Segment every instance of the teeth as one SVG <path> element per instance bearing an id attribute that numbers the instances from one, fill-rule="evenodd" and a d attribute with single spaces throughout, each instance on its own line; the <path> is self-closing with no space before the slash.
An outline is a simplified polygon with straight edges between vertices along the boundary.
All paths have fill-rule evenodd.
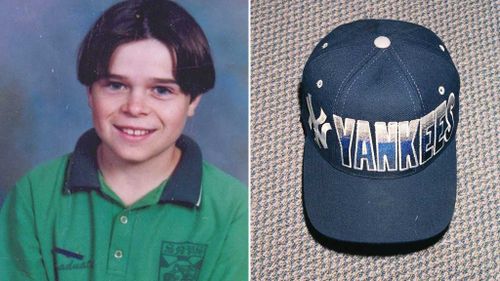
<path id="1" fill-rule="evenodd" d="M 127 134 L 129 135 L 136 136 L 142 136 L 147 134 L 150 132 L 147 130 L 135 130 L 127 128 L 123 128 L 122 131 Z"/>

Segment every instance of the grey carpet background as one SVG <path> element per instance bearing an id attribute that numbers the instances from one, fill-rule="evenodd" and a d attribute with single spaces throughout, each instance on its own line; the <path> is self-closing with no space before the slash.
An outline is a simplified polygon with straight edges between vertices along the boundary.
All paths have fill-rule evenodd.
<path id="1" fill-rule="evenodd" d="M 251 192 L 252 280 L 500 280 L 499 191 L 500 179 L 499 170 L 500 138 L 499 31 L 500 1 L 375 1 L 357 0 L 341 2 L 333 1 L 268 1 L 260 0 L 251 2 Z M 301 185 L 303 137 L 299 117 L 297 90 L 306 59 L 319 40 L 338 25 L 362 18 L 388 18 L 409 21 L 431 28 L 445 43 L 461 75 L 460 120 L 457 134 L 458 178 L 456 210 L 449 230 L 437 244 L 420 252 L 390 257 L 364 257 L 338 253 L 324 248 L 309 235 L 304 222 L 301 201 Z"/>

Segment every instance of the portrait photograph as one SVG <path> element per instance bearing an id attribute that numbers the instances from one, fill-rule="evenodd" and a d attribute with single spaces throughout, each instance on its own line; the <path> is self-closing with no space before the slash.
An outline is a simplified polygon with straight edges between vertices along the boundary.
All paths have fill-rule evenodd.
<path id="1" fill-rule="evenodd" d="M 5 2 L 0 12 L 0 98 L 1 130 L 7 133 L 0 138 L 2 150 L 0 169 L 0 280 L 246 280 L 248 274 L 248 1 L 211 1 L 209 5 L 201 1 L 138 0 L 134 1 L 51 1 Z"/>
<path id="2" fill-rule="evenodd" d="M 500 112 L 499 4 L 491 0 L 438 1 L 279 0 L 32 0 L 28 1 L 4 1 L 0 13 L 0 281 L 157 281 L 342 280 L 500 280 L 499 168 Z"/>

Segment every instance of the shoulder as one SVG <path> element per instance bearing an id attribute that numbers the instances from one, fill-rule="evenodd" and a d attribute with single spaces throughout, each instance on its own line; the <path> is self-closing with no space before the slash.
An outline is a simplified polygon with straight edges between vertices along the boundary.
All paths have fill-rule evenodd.
<path id="1" fill-rule="evenodd" d="M 47 221 L 49 212 L 55 212 L 57 207 L 63 196 L 63 188 L 65 173 L 69 155 L 65 155 L 43 163 L 37 166 L 18 180 L 13 188 L 8 193 L 0 209 L 0 217 L 5 216 L 9 216 L 9 214 L 19 214 L 24 213 L 28 217 L 35 221 L 41 221 L 43 226 Z"/>
<path id="2" fill-rule="evenodd" d="M 226 173 L 215 166 L 207 162 L 203 162 L 203 170 L 202 183 L 203 185 L 216 186 L 217 189 L 221 189 L 221 191 L 225 192 L 229 191 L 233 191 L 237 193 L 247 193 L 247 187 L 237 179 Z"/>
<path id="3" fill-rule="evenodd" d="M 21 180 L 28 180 L 34 184 L 38 184 L 51 183 L 55 181 L 60 178 L 63 182 L 65 174 L 68 161 L 70 154 L 67 154 L 51 160 L 50 160 L 40 164 L 27 173 Z"/>
<path id="4" fill-rule="evenodd" d="M 37 200 L 50 196 L 57 191 L 62 191 L 62 184 L 63 186 L 68 161 L 70 154 L 65 155 L 40 164 L 34 168 L 18 180 L 15 186 L 11 192 L 22 193 L 33 197 Z"/>
<path id="5" fill-rule="evenodd" d="M 221 205 L 234 206 L 235 204 L 245 208 L 248 201 L 248 189 L 245 185 L 235 178 L 229 175 L 213 165 L 203 161 L 202 189 L 202 193 L 205 200 L 216 200 L 220 206 Z"/>

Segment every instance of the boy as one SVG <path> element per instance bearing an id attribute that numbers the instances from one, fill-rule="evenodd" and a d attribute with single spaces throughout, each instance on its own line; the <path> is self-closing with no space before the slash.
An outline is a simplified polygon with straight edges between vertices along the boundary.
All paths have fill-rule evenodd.
<path id="1" fill-rule="evenodd" d="M 0 213 L 0 276 L 8 280 L 247 280 L 248 232 L 246 190 L 240 183 L 203 161 L 198 145 L 182 133 L 187 118 L 193 116 L 203 94 L 214 86 L 215 74 L 207 40 L 195 20 L 177 4 L 165 1 L 126 1 L 114 5 L 100 17 L 82 42 L 78 58 L 78 79 L 88 89 L 88 103 L 92 112 L 94 128 L 83 134 L 77 142 L 74 152 L 38 167 L 22 178 L 6 199 Z"/>

